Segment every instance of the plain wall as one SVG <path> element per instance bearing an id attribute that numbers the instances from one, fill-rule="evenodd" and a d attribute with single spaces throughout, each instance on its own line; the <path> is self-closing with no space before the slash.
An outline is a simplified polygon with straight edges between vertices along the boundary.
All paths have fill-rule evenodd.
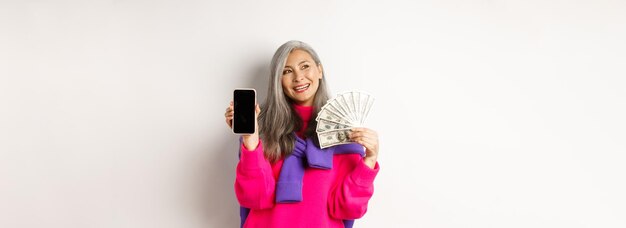
<path id="1" fill-rule="evenodd" d="M 253 87 L 259 91 L 259 100 L 265 99 L 269 62 L 277 47 L 292 38 L 310 43 L 321 56 L 332 93 L 354 90 L 368 91 L 377 98 L 366 125 L 380 133 L 380 171 L 375 182 L 375 192 L 366 215 L 356 223 L 358 228 L 395 227 L 463 228 L 472 227 L 570 227 L 626 227 L 626 39 L 626 2 L 602 0 L 570 1 L 437 0 L 423 1 L 214 1 L 191 0 L 67 1 L 1 1 L 0 6 L 0 227 L 77 227 L 138 227 L 165 228 L 238 227 L 238 205 L 233 190 L 238 141 L 225 124 L 223 115 L 235 87 Z"/>

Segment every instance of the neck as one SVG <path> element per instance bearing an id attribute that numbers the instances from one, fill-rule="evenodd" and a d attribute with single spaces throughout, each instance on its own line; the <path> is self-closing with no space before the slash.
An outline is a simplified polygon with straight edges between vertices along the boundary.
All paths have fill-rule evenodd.
<path id="1" fill-rule="evenodd" d="M 300 129 L 296 132 L 300 137 L 304 138 L 304 133 L 312 116 L 313 111 L 314 107 L 312 106 L 307 106 L 296 104 L 294 102 L 293 106 L 295 110 L 298 115 L 302 120 L 302 129 Z"/>

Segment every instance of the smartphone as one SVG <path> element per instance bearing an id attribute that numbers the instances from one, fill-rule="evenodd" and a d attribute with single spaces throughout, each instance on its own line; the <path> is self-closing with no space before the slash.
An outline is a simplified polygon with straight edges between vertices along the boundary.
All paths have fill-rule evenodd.
<path id="1" fill-rule="evenodd" d="M 256 96 L 256 92 L 254 89 L 246 88 L 238 88 L 234 90 L 234 114 L 232 127 L 233 133 L 238 134 L 254 134 L 255 132 L 256 120 L 255 116 Z"/>

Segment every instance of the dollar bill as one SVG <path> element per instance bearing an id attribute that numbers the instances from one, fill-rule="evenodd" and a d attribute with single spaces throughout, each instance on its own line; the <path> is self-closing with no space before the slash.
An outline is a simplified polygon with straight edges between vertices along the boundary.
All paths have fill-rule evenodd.
<path id="1" fill-rule="evenodd" d="M 351 142 L 348 136 L 350 131 L 350 129 L 342 129 L 338 130 L 334 130 L 322 132 L 318 132 L 318 137 L 320 144 L 320 148 L 325 148 L 337 145 L 351 143 Z"/>
<path id="2" fill-rule="evenodd" d="M 349 119 L 346 114 L 345 114 L 338 109 L 333 106 L 333 103 L 330 102 L 325 105 L 324 106 L 322 109 L 326 109 L 330 112 L 341 118 L 346 119 L 344 120 L 349 120 Z"/>
<path id="3" fill-rule="evenodd" d="M 360 112 L 361 108 L 360 102 L 361 98 L 361 93 L 359 92 L 352 92 L 353 97 L 353 101 L 355 105 L 355 110 L 359 121 L 358 122 L 359 126 L 363 124 L 364 115 L 363 117 Z"/>
<path id="4" fill-rule="evenodd" d="M 351 125 L 351 122 L 341 117 L 337 114 L 334 113 L 328 109 L 323 109 L 318 113 L 318 117 L 315 119 L 319 121 L 321 119 L 323 119 L 347 125 Z"/>
<path id="5" fill-rule="evenodd" d="M 342 94 L 338 96 L 337 99 L 339 102 L 340 106 L 344 108 L 351 122 L 356 122 L 356 118 L 354 114 L 354 110 L 352 108 L 350 102 L 352 101 L 348 101 L 348 97 L 346 94 Z"/>
<path id="6" fill-rule="evenodd" d="M 375 99 L 373 97 L 369 97 L 369 99 L 367 101 L 366 108 L 364 114 L 365 118 L 366 117 L 368 116 Z"/>
<path id="7" fill-rule="evenodd" d="M 323 132 L 333 130 L 345 129 L 349 129 L 350 127 L 351 126 L 347 125 L 332 121 L 323 119 L 319 119 L 317 125 L 316 132 Z"/>
<path id="8" fill-rule="evenodd" d="M 360 97 L 361 95 L 360 101 L 360 103 L 359 101 L 361 107 L 359 112 L 362 117 L 360 121 L 361 124 L 365 124 L 364 123 L 369 113 L 368 112 L 368 111 L 371 107 L 372 103 L 373 105 L 374 98 L 368 94 L 364 92 L 361 92 Z"/>
<path id="9" fill-rule="evenodd" d="M 339 101 L 339 97 L 334 97 L 336 98 L 331 99 L 327 104 L 335 109 L 332 110 L 334 110 L 341 114 L 341 117 L 350 122 L 353 122 L 349 114 L 349 111 L 346 110 L 348 109 L 341 104 L 343 103 Z"/>

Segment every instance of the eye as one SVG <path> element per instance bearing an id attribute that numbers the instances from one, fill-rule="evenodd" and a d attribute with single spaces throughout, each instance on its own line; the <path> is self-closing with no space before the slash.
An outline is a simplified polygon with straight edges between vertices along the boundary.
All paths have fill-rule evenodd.
<path id="1" fill-rule="evenodd" d="M 306 64 L 302 66 L 301 69 L 306 69 L 310 67 L 308 66 L 310 65 Z"/>
<path id="2" fill-rule="evenodd" d="M 288 74 L 292 72 L 290 69 L 286 69 L 283 71 L 283 75 Z"/>

